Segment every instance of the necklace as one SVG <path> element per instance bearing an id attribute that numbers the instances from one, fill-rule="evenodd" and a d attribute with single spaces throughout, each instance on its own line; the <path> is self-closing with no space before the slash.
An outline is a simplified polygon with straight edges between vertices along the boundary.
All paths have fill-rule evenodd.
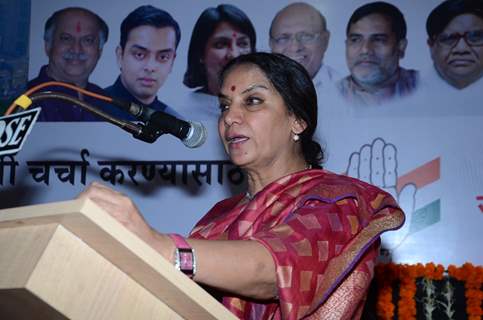
<path id="1" fill-rule="evenodd" d="M 255 195 L 253 195 L 247 190 L 245 194 L 245 198 L 251 201 L 252 200 L 254 199 Z M 305 168 L 302 170 L 305 170 L 312 169 L 312 165 L 310 164 L 306 164 Z"/>

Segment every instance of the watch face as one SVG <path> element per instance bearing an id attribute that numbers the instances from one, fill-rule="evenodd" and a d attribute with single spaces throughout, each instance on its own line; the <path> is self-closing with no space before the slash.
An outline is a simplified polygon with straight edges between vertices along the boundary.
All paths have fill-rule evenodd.
<path id="1" fill-rule="evenodd" d="M 176 251 L 176 267 L 181 271 L 192 278 L 194 276 L 195 272 L 195 263 L 194 250 L 191 248 L 186 249 L 184 248 L 177 248 Z"/>

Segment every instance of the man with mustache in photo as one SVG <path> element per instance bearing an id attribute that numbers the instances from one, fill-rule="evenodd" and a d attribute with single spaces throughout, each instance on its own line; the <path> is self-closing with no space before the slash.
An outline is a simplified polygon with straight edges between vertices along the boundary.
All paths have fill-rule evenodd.
<path id="1" fill-rule="evenodd" d="M 96 93 L 105 94 L 102 88 L 88 81 L 102 53 L 102 49 L 108 38 L 108 27 L 104 20 L 90 10 L 78 7 L 67 7 L 52 14 L 45 23 L 44 34 L 45 51 L 49 59 L 48 64 L 41 67 L 38 77 L 29 81 L 27 85 L 29 89 L 40 84 L 51 81 L 65 82 Z M 40 106 L 42 110 L 39 116 L 39 121 L 99 121 L 103 119 L 75 104 L 54 99 L 41 101 Z M 82 101 L 105 110 L 108 106 L 78 92 L 61 86 L 50 86 L 43 89 L 67 94 Z"/>
<path id="2" fill-rule="evenodd" d="M 419 71 L 410 70 L 400 67 L 399 62 L 404 56 L 407 45 L 406 32 L 406 23 L 403 15 L 398 8 L 388 3 L 382 2 L 372 2 L 364 5 L 355 10 L 348 23 L 346 31 L 346 56 L 347 64 L 351 74 L 340 81 L 337 85 L 340 92 L 351 104 L 362 105 L 379 105 L 397 97 L 409 95 L 417 88 L 419 80 Z"/>

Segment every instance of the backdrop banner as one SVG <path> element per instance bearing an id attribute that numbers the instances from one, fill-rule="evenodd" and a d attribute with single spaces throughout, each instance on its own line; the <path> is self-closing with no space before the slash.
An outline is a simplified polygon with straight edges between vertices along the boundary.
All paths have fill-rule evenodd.
<path id="1" fill-rule="evenodd" d="M 483 82 L 481 78 L 460 90 L 449 84 L 435 70 L 426 32 L 426 21 L 430 13 L 441 1 L 389 1 L 403 13 L 407 26 L 407 45 L 399 60 L 401 70 L 416 70 L 411 92 L 406 94 L 392 93 L 390 97 L 370 103 L 357 101 L 359 93 L 348 83 L 357 66 L 348 67 L 352 60 L 350 49 L 358 39 L 353 35 L 346 35 L 346 28 L 353 11 L 370 1 L 346 0 L 307 1 L 324 15 L 330 36 L 318 77 L 314 76 L 319 102 L 318 128 L 317 135 L 326 152 L 325 169 L 338 173 L 345 173 L 378 186 L 394 195 L 406 213 L 407 219 L 403 229 L 385 234 L 383 241 L 385 252 L 397 263 L 430 262 L 461 265 L 466 262 L 482 265 L 483 221 Z M 161 231 L 187 234 L 193 226 L 217 201 L 245 190 L 246 179 L 241 170 L 230 163 L 219 140 L 217 118 L 218 109 L 217 98 L 201 90 L 189 88 L 183 84 L 188 58 L 189 45 L 195 23 L 204 9 L 220 5 L 219 1 L 133 1 L 125 2 L 78 0 L 32 0 L 29 45 L 29 80 L 37 77 L 41 68 L 49 62 L 44 43 L 44 23 L 57 10 L 75 5 L 96 12 L 109 26 L 109 37 L 89 81 L 103 88 L 110 86 L 118 79 L 120 70 L 116 52 L 120 37 L 120 24 L 129 13 L 139 6 L 148 4 L 166 10 L 178 23 L 182 32 L 172 69 L 158 92 L 158 98 L 185 119 L 203 122 L 208 132 L 207 142 L 199 148 L 188 149 L 176 137 L 164 135 L 152 144 L 137 140 L 128 133 L 106 122 L 36 122 L 21 150 L 15 155 L 0 156 L 0 208 L 72 199 L 92 181 L 99 181 L 131 196 L 150 224 Z M 248 16 L 256 32 L 256 50 L 271 52 L 277 43 L 284 43 L 272 28 L 272 48 L 270 44 L 270 26 L 275 14 L 293 1 L 241 1 L 224 1 L 236 7 Z M 294 34 L 287 40 L 291 45 L 302 44 L 307 36 L 294 29 Z M 323 71 L 328 78 L 321 78 Z"/>

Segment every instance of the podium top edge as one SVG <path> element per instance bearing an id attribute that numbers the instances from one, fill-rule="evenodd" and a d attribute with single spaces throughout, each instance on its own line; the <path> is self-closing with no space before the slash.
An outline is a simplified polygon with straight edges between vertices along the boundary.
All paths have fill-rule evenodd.
<path id="1" fill-rule="evenodd" d="M 76 214 L 85 210 L 82 210 L 86 203 L 91 201 L 87 199 L 77 199 L 73 200 L 63 201 L 42 204 L 22 206 L 4 209 L 0 209 L 0 227 L 5 222 L 11 222 L 21 220 L 40 218 L 46 216 L 63 216 L 67 214 Z"/>

